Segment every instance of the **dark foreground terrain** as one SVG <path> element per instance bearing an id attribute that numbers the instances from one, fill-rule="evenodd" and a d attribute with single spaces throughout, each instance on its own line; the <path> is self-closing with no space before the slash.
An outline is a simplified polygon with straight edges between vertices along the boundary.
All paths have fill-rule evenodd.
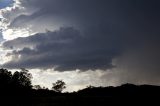
<path id="1" fill-rule="evenodd" d="M 160 86 L 144 85 L 139 85 L 139 86 L 131 84 L 125 84 L 121 86 L 115 87 L 93 87 L 91 86 L 77 92 L 69 93 L 61 93 L 62 89 L 65 88 L 65 84 L 62 80 L 57 83 L 52 84 L 54 85 L 52 90 L 48 90 L 47 88 L 42 88 L 39 86 L 36 87 L 36 89 L 32 86 L 31 79 L 32 77 L 28 70 L 22 69 L 22 71 L 18 72 L 12 73 L 6 69 L 0 69 L 0 106 L 87 106 L 101 106 L 122 105 L 126 105 L 128 106 L 132 105 L 136 106 L 141 104 L 142 105 L 146 105 L 150 104 L 152 106 L 160 106 Z"/>
<path id="2" fill-rule="evenodd" d="M 126 84 L 119 87 L 112 87 L 100 88 L 102 87 L 94 88 L 87 88 L 83 90 L 77 91 L 79 92 L 69 93 L 57 93 L 53 91 L 45 90 L 32 90 L 20 91 L 9 93 L 9 92 L 5 95 L 1 96 L 1 105 L 0 106 L 6 106 L 4 105 L 11 106 L 70 106 L 70 105 L 74 106 L 78 105 L 82 106 L 86 105 L 90 106 L 94 105 L 99 106 L 108 106 L 116 104 L 119 105 L 134 105 L 143 104 L 141 105 L 147 104 L 156 105 L 160 104 L 160 87 L 156 86 L 151 86 L 147 85 L 137 86 L 130 84 Z"/>

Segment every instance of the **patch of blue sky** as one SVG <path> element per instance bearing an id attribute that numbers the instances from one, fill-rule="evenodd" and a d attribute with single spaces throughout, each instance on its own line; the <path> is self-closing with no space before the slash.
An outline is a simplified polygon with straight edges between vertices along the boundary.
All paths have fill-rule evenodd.
<path id="1" fill-rule="evenodd" d="M 0 9 L 10 6 L 12 4 L 13 4 L 14 1 L 12 0 L 0 0 Z"/>

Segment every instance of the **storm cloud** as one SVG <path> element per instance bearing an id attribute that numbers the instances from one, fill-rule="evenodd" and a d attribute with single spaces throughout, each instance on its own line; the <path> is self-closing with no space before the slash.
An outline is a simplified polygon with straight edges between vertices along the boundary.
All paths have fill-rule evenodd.
<path id="1" fill-rule="evenodd" d="M 128 0 L 130 1 L 122 0 L 15 0 L 20 2 L 19 6 L 7 12 L 3 12 L 3 17 L 8 21 L 5 21 L 6 27 L 12 29 L 29 29 L 30 33 L 27 37 L 20 37 L 12 40 L 8 40 L 3 43 L 2 47 L 11 51 L 5 55 L 13 58 L 1 66 L 11 68 L 16 68 L 23 67 L 32 69 L 36 68 L 41 69 L 53 68 L 58 71 L 69 71 L 78 69 L 85 72 L 88 70 L 98 70 L 104 71 L 109 70 L 111 71 L 110 75 L 105 75 L 100 78 L 102 79 L 107 77 L 116 78 L 117 84 L 123 82 L 159 84 L 160 78 L 159 79 L 160 72 L 160 48 L 160 29 L 160 12 L 160 2 L 157 0 Z"/>
<path id="2" fill-rule="evenodd" d="M 15 60 L 13 60 L 3 65 L 4 67 L 11 68 L 25 67 L 28 68 L 50 68 L 55 67 L 55 69 L 60 71 L 69 70 L 74 70 L 78 69 L 83 70 L 92 70 L 101 69 L 105 70 L 113 67 L 112 63 L 112 59 L 117 55 L 119 55 L 121 50 L 123 46 L 120 42 L 121 42 L 120 39 L 115 38 L 110 36 L 110 33 L 106 30 L 100 30 L 104 33 L 99 33 L 99 36 L 95 33 L 91 32 L 86 34 L 82 33 L 75 29 L 71 27 L 66 27 L 68 28 L 60 28 L 59 30 L 52 32 L 49 31 L 45 33 L 40 33 L 29 37 L 23 38 L 18 38 L 14 40 L 8 41 L 3 44 L 3 47 L 8 48 L 12 48 L 13 52 L 7 55 L 12 55 L 16 56 L 20 55 L 20 57 Z M 18 49 L 18 48 L 21 50 L 14 50 L 15 48 Z"/>

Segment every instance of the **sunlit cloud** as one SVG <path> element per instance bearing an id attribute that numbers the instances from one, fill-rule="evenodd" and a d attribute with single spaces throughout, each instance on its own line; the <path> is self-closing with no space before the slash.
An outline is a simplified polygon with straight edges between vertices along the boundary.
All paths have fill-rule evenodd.
<path id="1" fill-rule="evenodd" d="M 7 29 L 2 32 L 4 39 L 8 40 L 12 40 L 19 37 L 26 37 L 30 35 L 30 34 L 29 30 L 25 29 L 18 29 L 20 30 L 16 29 Z"/>
<path id="2" fill-rule="evenodd" d="M 62 80 L 66 82 L 67 86 L 66 90 L 64 91 L 68 91 L 70 92 L 79 90 L 86 87 L 90 85 L 97 86 L 114 86 L 118 84 L 116 82 L 117 78 L 113 77 L 111 80 L 110 77 L 107 77 L 110 75 L 110 71 L 106 71 L 106 72 L 100 70 L 94 71 L 89 70 L 85 72 L 74 71 L 60 72 L 56 71 L 53 69 L 44 70 L 34 69 L 35 70 L 30 70 L 33 76 L 33 84 L 38 84 L 49 88 L 50 90 L 52 86 L 52 83 L 56 82 L 58 80 Z M 102 78 L 105 74 L 107 79 L 103 79 L 102 81 L 101 76 Z"/>

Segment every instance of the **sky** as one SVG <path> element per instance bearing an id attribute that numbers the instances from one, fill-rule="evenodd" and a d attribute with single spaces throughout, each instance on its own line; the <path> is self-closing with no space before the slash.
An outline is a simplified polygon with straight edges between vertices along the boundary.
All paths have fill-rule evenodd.
<path id="1" fill-rule="evenodd" d="M 66 82 L 67 86 L 66 91 L 75 91 L 90 85 L 97 86 L 118 86 L 125 83 L 160 85 L 160 29 L 159 31 L 160 25 L 160 1 L 158 0 L 0 0 L 0 55 L 1 67 L 12 70 L 16 70 L 23 67 L 24 68 L 29 69 L 33 76 L 33 84 L 39 84 L 50 88 L 55 81 L 61 79 Z"/>
<path id="2" fill-rule="evenodd" d="M 0 0 L 0 9 L 4 8 L 11 5 L 13 2 L 12 0 Z"/>

